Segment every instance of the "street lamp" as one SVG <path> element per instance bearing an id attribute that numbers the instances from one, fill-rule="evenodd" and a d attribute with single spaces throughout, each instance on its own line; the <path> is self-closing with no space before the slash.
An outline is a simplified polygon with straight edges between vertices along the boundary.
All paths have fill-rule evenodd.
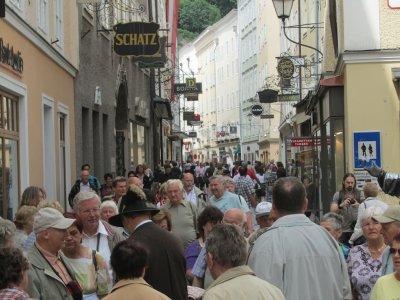
<path id="1" fill-rule="evenodd" d="M 290 16 L 290 15 L 294 0 L 272 0 L 278 18 L 282 19 L 283 21 Z"/>
<path id="2" fill-rule="evenodd" d="M 297 42 L 289 38 L 286 33 L 285 19 L 289 17 L 290 15 L 294 0 L 272 0 L 274 7 L 275 10 L 278 18 L 282 20 L 283 26 L 283 31 L 286 38 L 291 42 L 300 46 L 302 46 L 313 50 L 318 52 L 321 57 L 323 57 L 323 53 L 319 50 L 316 48 L 306 45 L 302 44 L 301 41 Z M 301 28 L 301 26 L 299 23 L 299 28 Z"/>

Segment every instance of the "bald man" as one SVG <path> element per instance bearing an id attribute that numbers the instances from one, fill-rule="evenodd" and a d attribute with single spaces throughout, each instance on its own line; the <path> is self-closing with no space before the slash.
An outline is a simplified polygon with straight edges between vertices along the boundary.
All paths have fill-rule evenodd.
<path id="1" fill-rule="evenodd" d="M 228 210 L 224 213 L 223 222 L 226 223 L 233 224 L 237 226 L 241 229 L 243 230 L 244 229 L 244 225 L 246 222 L 246 216 L 244 212 L 241 209 L 235 208 Z"/>
<path id="2" fill-rule="evenodd" d="M 141 188 L 142 190 L 143 188 L 143 182 L 140 180 L 141 179 L 135 176 L 131 176 L 130 178 L 129 176 L 127 180 L 128 186 L 133 184 L 134 185 L 135 185 Z"/>
<path id="3" fill-rule="evenodd" d="M 191 269 L 194 275 L 193 284 L 191 285 L 198 287 L 207 289 L 206 288 L 212 283 L 212 279 L 207 269 L 206 258 L 206 247 L 203 247 L 200 252 L 193 268 Z M 233 208 L 226 211 L 223 218 L 223 223 L 227 223 L 235 225 L 243 232 L 244 228 L 244 224 L 246 223 L 246 215 L 241 209 L 237 208 Z"/>

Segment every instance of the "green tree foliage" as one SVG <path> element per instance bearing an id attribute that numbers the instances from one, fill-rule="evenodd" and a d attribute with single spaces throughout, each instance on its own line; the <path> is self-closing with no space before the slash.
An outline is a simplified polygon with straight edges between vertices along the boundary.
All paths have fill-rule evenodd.
<path id="1" fill-rule="evenodd" d="M 221 15 L 222 17 L 226 15 L 227 13 L 233 9 L 237 8 L 237 0 L 208 0 L 209 3 L 213 5 L 214 5 L 220 9 Z"/>
<path id="2" fill-rule="evenodd" d="M 186 31 L 197 34 L 201 33 L 205 29 L 216 22 L 221 18 L 221 14 L 219 8 L 211 4 L 205 0 L 180 0 L 179 22 L 179 26 L 180 32 Z"/>

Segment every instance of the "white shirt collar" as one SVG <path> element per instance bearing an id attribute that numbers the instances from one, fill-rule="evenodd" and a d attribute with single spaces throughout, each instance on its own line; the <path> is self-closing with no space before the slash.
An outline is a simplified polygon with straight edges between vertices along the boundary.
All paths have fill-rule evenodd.
<path id="1" fill-rule="evenodd" d="M 145 220 L 143 221 L 138 224 L 137 225 L 134 230 L 136 230 L 141 226 L 147 223 L 152 222 L 152 220 Z"/>

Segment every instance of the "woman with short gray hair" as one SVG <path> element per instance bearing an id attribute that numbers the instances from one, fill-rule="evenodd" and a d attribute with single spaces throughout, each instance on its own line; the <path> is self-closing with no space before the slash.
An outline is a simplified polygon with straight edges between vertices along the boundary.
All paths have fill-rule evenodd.
<path id="1" fill-rule="evenodd" d="M 339 241 L 340 238 L 342 234 L 342 229 L 344 220 L 343 216 L 340 215 L 335 213 L 330 212 L 328 213 L 327 213 L 321 218 L 320 225 L 321 226 L 327 230 L 331 235 L 338 243 L 342 253 L 346 261 L 350 250 L 350 247 L 340 242 Z"/>

